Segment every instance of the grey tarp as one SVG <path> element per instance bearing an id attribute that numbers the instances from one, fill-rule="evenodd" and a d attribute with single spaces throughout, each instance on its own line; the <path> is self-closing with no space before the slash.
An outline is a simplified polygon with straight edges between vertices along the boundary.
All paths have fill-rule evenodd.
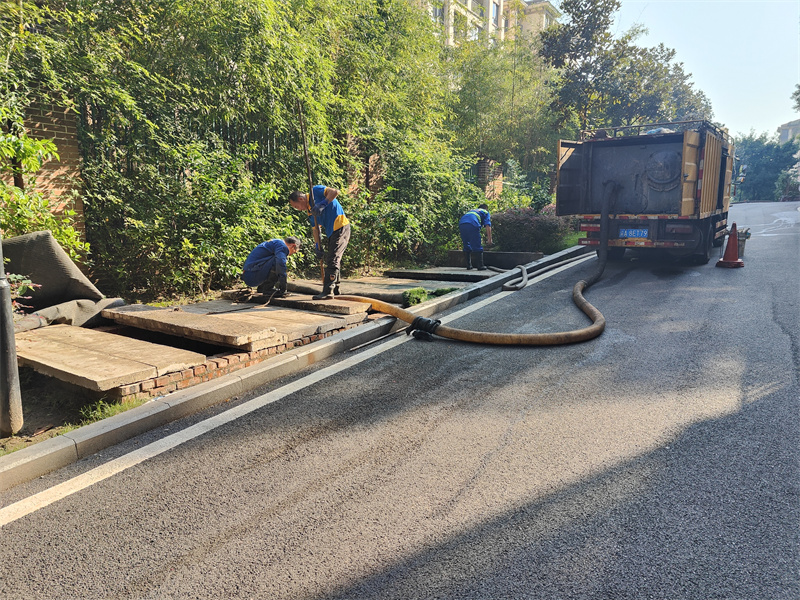
<path id="1" fill-rule="evenodd" d="M 26 276 L 35 284 L 41 286 L 26 293 L 30 298 L 23 301 L 34 312 L 18 320 L 15 324 L 16 331 L 30 329 L 53 323 L 63 323 L 78 326 L 90 327 L 104 322 L 99 313 L 106 308 L 126 304 L 121 298 L 107 299 L 82 272 L 53 237 L 50 231 L 40 231 L 3 240 L 3 254 L 8 260 L 5 268 L 7 272 Z"/>

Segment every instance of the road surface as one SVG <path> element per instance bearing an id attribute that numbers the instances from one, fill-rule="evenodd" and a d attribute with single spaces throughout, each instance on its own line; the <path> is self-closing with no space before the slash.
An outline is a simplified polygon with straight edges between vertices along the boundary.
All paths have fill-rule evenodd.
<path id="1" fill-rule="evenodd" d="M 751 231 L 740 270 L 715 268 L 716 258 L 702 266 L 632 255 L 610 266 L 585 296 L 608 320 L 606 331 L 594 341 L 562 347 L 490 347 L 442 340 L 423 342 L 401 335 L 326 362 L 303 374 L 136 439 L 0 495 L 0 598 L 65 598 L 513 599 L 795 599 L 800 597 L 800 410 L 800 260 L 800 204 L 734 205 L 730 220 Z M 588 319 L 571 304 L 571 285 L 595 271 L 596 259 L 590 259 L 536 281 L 522 291 L 492 294 L 442 317 L 449 326 L 483 331 L 544 332 L 584 327 Z"/>

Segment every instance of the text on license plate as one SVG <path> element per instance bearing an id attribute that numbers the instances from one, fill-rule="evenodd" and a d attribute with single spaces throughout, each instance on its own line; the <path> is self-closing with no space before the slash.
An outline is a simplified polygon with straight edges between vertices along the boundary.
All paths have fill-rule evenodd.
<path id="1" fill-rule="evenodd" d="M 649 232 L 648 228 L 621 228 L 619 231 L 619 238 L 646 238 Z"/>

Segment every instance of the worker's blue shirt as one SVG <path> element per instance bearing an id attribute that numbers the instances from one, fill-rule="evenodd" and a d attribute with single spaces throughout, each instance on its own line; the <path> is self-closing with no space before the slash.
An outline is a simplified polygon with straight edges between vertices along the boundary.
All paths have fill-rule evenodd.
<path id="1" fill-rule="evenodd" d="M 479 208 L 471 210 L 461 217 L 459 224 L 471 224 L 478 228 L 483 227 L 491 226 L 490 213 L 484 209 Z"/>
<path id="2" fill-rule="evenodd" d="M 255 286 L 263 282 L 269 272 L 275 268 L 279 277 L 287 277 L 287 260 L 289 252 L 288 246 L 280 239 L 273 239 L 262 243 L 252 250 L 246 259 L 243 268 L 242 280 L 249 286 Z"/>
<path id="3" fill-rule="evenodd" d="M 317 223 L 322 227 L 326 235 L 330 236 L 335 231 L 350 223 L 347 218 L 340 203 L 335 199 L 329 202 L 325 197 L 326 186 L 320 185 L 316 185 L 312 187 L 313 199 L 313 204 L 309 201 L 308 213 L 309 217 L 309 221 L 313 228 Z"/>

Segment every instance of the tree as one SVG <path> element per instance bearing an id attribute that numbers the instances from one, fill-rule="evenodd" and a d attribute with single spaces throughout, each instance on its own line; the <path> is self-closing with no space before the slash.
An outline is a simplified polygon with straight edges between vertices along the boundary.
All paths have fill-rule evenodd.
<path id="1" fill-rule="evenodd" d="M 621 6 L 618 0 L 564 0 L 561 8 L 569 21 L 542 33 L 542 55 L 561 72 L 554 109 L 565 119 L 573 110 L 578 116 L 581 130 L 685 119 L 710 118 L 712 114 L 710 103 L 703 93 L 695 90 L 681 63 L 675 62 L 675 51 L 661 44 L 652 48 L 641 48 L 634 42 L 647 30 L 637 25 L 616 39 L 609 31 L 614 12 Z"/>
<path id="2" fill-rule="evenodd" d="M 797 142 L 790 142 L 782 145 L 774 138 L 769 138 L 765 132 L 757 137 L 752 130 L 748 135 L 736 140 L 736 153 L 740 159 L 741 165 L 746 166 L 746 176 L 744 182 L 738 186 L 737 196 L 741 201 L 758 202 L 766 202 L 780 200 L 781 191 L 777 186 L 782 174 L 790 170 L 796 162 L 795 154 L 799 151 Z"/>
<path id="3" fill-rule="evenodd" d="M 450 125 L 457 143 L 468 152 L 500 161 L 515 160 L 523 171 L 530 171 L 543 162 L 550 162 L 559 132 L 554 115 L 550 109 L 552 98 L 550 82 L 555 74 L 552 68 L 547 67 L 538 55 L 535 40 L 516 37 L 511 42 L 486 44 L 484 40 L 463 43 L 452 51 L 452 82 L 456 90 Z"/>
<path id="4" fill-rule="evenodd" d="M 564 123 L 568 120 L 570 112 L 577 112 L 581 129 L 588 129 L 601 105 L 601 87 L 616 65 L 617 59 L 613 54 L 614 40 L 609 30 L 613 19 L 613 13 L 620 8 L 620 0 L 564 0 L 561 4 L 562 13 L 568 16 L 568 22 L 542 32 L 541 37 L 542 42 L 541 55 L 554 67 L 561 70 L 561 78 L 558 84 L 554 108 Z"/>
<path id="5" fill-rule="evenodd" d="M 797 84 L 795 90 L 792 95 L 791 98 L 793 102 L 793 107 L 796 112 L 800 112 L 800 84 Z"/>
<path id="6" fill-rule="evenodd" d="M 285 196 L 307 185 L 297 114 L 302 110 L 315 179 L 342 188 L 358 235 L 375 240 L 385 233 L 392 258 L 406 257 L 431 245 L 441 249 L 455 236 L 442 226 L 473 193 L 463 176 L 466 157 L 454 152 L 445 126 L 451 92 L 441 58 L 442 47 L 427 12 L 404 0 L 219 0 L 132 0 L 126 3 L 47 0 L 34 4 L 2 3 L 2 32 L 16 33 L 22 5 L 27 47 L 13 46 L 4 81 L 15 81 L 20 116 L 35 97 L 51 97 L 74 107 L 79 116 L 87 232 L 95 257 L 95 273 L 106 292 L 140 297 L 193 292 L 233 283 L 246 252 L 263 239 L 306 228 L 297 214 L 285 215 Z M 384 188 L 366 191 L 358 171 L 378 155 Z M 350 253 L 348 268 L 364 266 L 364 255 Z M 313 256 L 299 253 L 292 258 L 301 266 L 314 264 Z M 359 213 L 389 216 L 358 223 Z M 399 206 L 410 218 L 395 219 Z"/>
<path id="7" fill-rule="evenodd" d="M 598 120 L 593 126 L 631 125 L 681 120 L 710 119 L 713 115 L 710 104 L 703 93 L 695 91 L 689 75 L 684 72 L 682 63 L 674 63 L 675 51 L 661 44 L 653 48 L 640 48 L 632 43 L 640 31 L 633 31 L 633 36 L 619 41 L 615 46 L 614 54 L 619 57 L 607 80 L 599 87 L 603 95 L 603 107 L 598 110 Z"/>

